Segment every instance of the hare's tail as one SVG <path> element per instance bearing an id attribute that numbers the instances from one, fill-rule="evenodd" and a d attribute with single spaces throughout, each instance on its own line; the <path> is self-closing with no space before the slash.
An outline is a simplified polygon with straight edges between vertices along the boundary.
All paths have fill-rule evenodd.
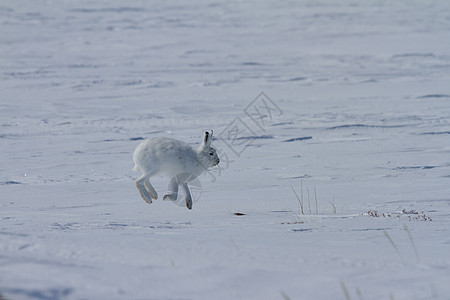
<path id="1" fill-rule="evenodd" d="M 135 171 L 140 171 L 140 167 L 139 169 L 138 165 L 135 164 L 134 168 L 132 169 Z"/>

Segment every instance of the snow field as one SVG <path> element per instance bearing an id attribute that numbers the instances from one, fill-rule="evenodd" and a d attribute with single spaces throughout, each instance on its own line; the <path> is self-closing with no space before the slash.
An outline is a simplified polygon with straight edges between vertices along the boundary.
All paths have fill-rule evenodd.
<path id="1" fill-rule="evenodd" d="M 0 299 L 447 299 L 449 294 L 450 138 L 449 6 L 445 1 L 365 2 L 227 2 L 200 1 L 190 5 L 182 2 L 98 1 L 1 1 L 0 16 Z M 201 189 L 192 211 L 158 200 L 149 206 L 141 199 L 134 183 L 140 174 L 133 172 L 132 152 L 144 137 L 166 136 L 197 144 L 206 130 L 214 129 L 214 145 L 222 155 L 219 167 L 200 177 Z M 282 110 L 259 127 L 244 111 L 262 91 Z M 160 195 L 165 191 L 168 179 L 162 175 L 151 180 Z M 235 119 L 241 120 L 238 140 L 226 138 Z M 299 213 L 299 203 L 292 189 L 303 198 L 304 214 Z M 248 145 L 237 155 L 228 145 L 243 145 Z"/>

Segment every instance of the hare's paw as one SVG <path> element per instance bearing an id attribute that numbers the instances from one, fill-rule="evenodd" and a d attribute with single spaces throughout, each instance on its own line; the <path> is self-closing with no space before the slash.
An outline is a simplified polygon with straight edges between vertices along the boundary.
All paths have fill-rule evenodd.
<path id="1" fill-rule="evenodd" d="M 190 211 L 192 208 L 193 203 L 192 198 L 188 185 L 185 183 L 183 183 L 182 186 L 186 195 L 185 198 L 186 206 Z"/>
<path id="2" fill-rule="evenodd" d="M 143 200 L 149 204 L 153 203 L 152 202 L 151 196 L 149 194 L 145 188 L 146 187 L 142 187 L 142 184 L 141 186 L 137 180 L 136 185 L 137 187 Z"/>
<path id="3" fill-rule="evenodd" d="M 177 195 L 178 197 L 177 193 L 168 193 L 170 194 L 166 194 L 163 198 L 163 200 L 165 200 L 176 201 L 177 199 Z"/>
<path id="4" fill-rule="evenodd" d="M 174 177 L 170 179 L 168 186 L 168 190 L 167 194 L 163 197 L 163 200 L 177 201 L 178 193 L 179 180 L 177 176 Z"/>
<path id="5" fill-rule="evenodd" d="M 145 180 L 144 182 L 144 186 L 146 190 L 152 199 L 157 200 L 158 198 L 157 192 L 155 190 L 149 181 L 150 180 Z"/>
<path id="6" fill-rule="evenodd" d="M 187 195 L 185 199 L 186 203 L 186 207 L 190 210 L 192 209 L 192 203 L 193 205 L 192 199 L 191 197 L 187 197 Z"/>

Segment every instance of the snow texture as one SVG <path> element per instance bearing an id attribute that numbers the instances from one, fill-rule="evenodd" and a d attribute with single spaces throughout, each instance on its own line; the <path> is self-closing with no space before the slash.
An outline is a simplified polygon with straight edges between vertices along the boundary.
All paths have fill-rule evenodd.
<path id="1" fill-rule="evenodd" d="M 29 1 L 1 0 L 0 13 L 0 299 L 449 299 L 450 284 L 450 1 L 192 1 Z M 193 211 L 159 200 L 147 205 L 141 198 L 134 182 L 141 175 L 133 171 L 132 153 L 144 138 L 161 136 L 182 140 L 194 145 L 212 128 L 216 137 L 213 144 L 220 156 L 221 164 L 199 178 Z M 166 190 L 168 177 L 155 176 L 151 182 L 162 196 Z"/>

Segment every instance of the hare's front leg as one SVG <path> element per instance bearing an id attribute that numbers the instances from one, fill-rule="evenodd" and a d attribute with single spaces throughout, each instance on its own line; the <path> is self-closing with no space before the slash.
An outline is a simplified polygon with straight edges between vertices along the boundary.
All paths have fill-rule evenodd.
<path id="1" fill-rule="evenodd" d="M 148 204 L 152 203 L 152 198 L 156 200 L 158 196 L 155 190 L 149 181 L 150 176 L 146 176 L 144 175 L 136 181 L 136 185 L 141 195 L 145 202 L 150 203 Z"/>
<path id="2" fill-rule="evenodd" d="M 185 192 L 186 196 L 185 195 L 186 206 L 188 209 L 192 209 L 192 203 L 193 205 L 191 194 L 188 186 L 187 183 L 182 183 L 182 186 Z"/>
<path id="3" fill-rule="evenodd" d="M 174 177 L 170 179 L 168 186 L 168 194 L 166 194 L 163 198 L 163 200 L 168 200 L 175 201 L 177 200 L 178 192 L 179 180 L 177 176 Z"/>

